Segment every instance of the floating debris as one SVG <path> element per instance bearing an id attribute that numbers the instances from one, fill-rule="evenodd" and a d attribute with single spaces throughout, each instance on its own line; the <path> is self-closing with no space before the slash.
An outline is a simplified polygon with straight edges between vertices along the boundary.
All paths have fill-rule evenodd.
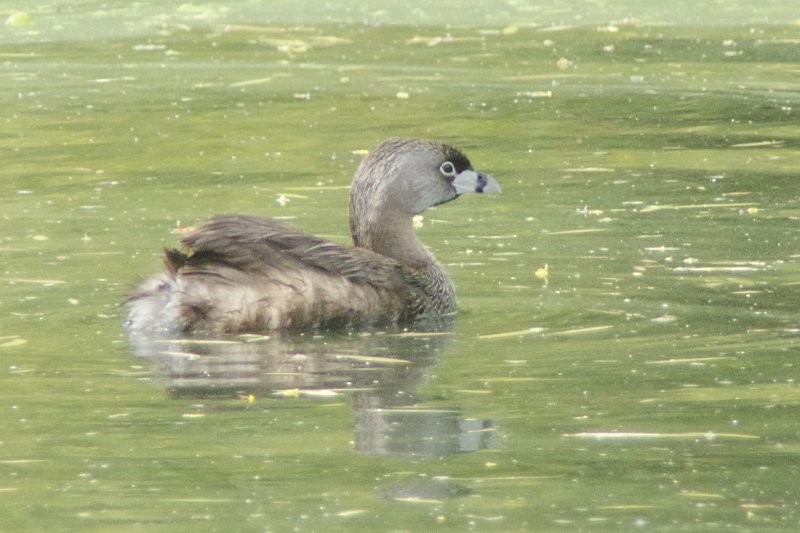
<path id="1" fill-rule="evenodd" d="M 367 512 L 367 510 L 361 509 L 354 509 L 352 510 L 347 510 L 336 513 L 337 518 L 338 517 L 347 518 L 352 516 L 356 516 Z"/>
<path id="2" fill-rule="evenodd" d="M 575 335 L 594 333 L 604 331 L 614 327 L 611 325 L 603 325 L 601 326 L 594 326 L 549 332 L 545 333 L 545 328 L 537 327 L 533 327 L 526 329 L 499 333 L 480 335 L 477 336 L 478 339 L 487 340 L 539 334 L 550 337 L 556 336 Z"/>
<path id="3" fill-rule="evenodd" d="M 145 51 L 143 52 L 152 51 L 161 51 L 166 49 L 166 45 L 162 44 L 156 44 L 148 43 L 146 44 L 138 44 L 131 47 L 132 50 L 137 51 Z"/>
<path id="4" fill-rule="evenodd" d="M 286 187 L 287 190 L 300 191 L 324 191 L 345 190 L 349 190 L 351 186 L 347 185 L 325 185 L 319 184 L 312 186 L 296 186 Z M 308 196 L 296 195 L 287 195 L 291 197 L 304 198 L 308 198 Z"/>
<path id="5" fill-rule="evenodd" d="M 768 141 L 761 141 L 755 142 L 739 143 L 730 145 L 731 148 L 749 148 L 772 147 L 781 147 L 785 145 L 785 141 L 779 140 L 772 140 Z"/>
<path id="6" fill-rule="evenodd" d="M 478 335 L 477 338 L 483 340 L 504 338 L 520 336 L 541 334 L 545 329 L 540 327 L 532 327 L 526 329 L 507 332 L 481 335 Z"/>
<path id="7" fill-rule="evenodd" d="M 243 334 L 238 337 L 244 342 L 247 343 L 254 343 L 265 342 L 271 339 L 270 335 L 252 334 Z"/>
<path id="8" fill-rule="evenodd" d="M 682 491 L 677 494 L 684 497 L 696 498 L 709 499 L 723 499 L 727 497 L 723 495 L 718 493 L 697 492 L 693 491 Z"/>
<path id="9" fill-rule="evenodd" d="M 595 326 L 565 330 L 564 330 L 547 334 L 553 336 L 574 335 L 593 333 L 608 330 L 614 327 L 611 325 L 603 325 L 601 326 Z"/>
<path id="10" fill-rule="evenodd" d="M 202 357 L 198 354 L 187 352 L 168 350 L 157 352 L 161 355 L 168 356 L 172 358 L 180 358 L 190 360 L 200 359 L 198 358 Z"/>
<path id="11" fill-rule="evenodd" d="M 233 499 L 221 498 L 171 498 L 162 500 L 166 502 L 185 503 L 197 503 L 201 504 L 210 503 L 226 503 L 233 502 Z"/>
<path id="12" fill-rule="evenodd" d="M 485 383 L 518 383 L 539 382 L 543 382 L 562 381 L 562 378 L 550 378 L 528 377 L 498 377 L 496 378 L 483 378 L 481 381 Z"/>
<path id="13" fill-rule="evenodd" d="M 435 505 L 440 505 L 445 502 L 441 500 L 425 498 L 409 496 L 410 497 L 399 497 L 393 498 L 394 501 L 410 503 L 426 504 Z"/>
<path id="14" fill-rule="evenodd" d="M 674 433 L 642 432 L 584 432 L 561 435 L 564 437 L 581 439 L 622 441 L 627 440 L 698 440 L 714 441 L 722 439 L 743 440 L 758 440 L 762 438 L 756 435 L 727 433 L 717 433 L 710 431 L 708 432 L 694 432 Z"/>
<path id="15" fill-rule="evenodd" d="M 673 267 L 672 272 L 703 273 L 710 273 L 725 272 L 732 273 L 753 272 L 757 272 L 764 269 L 763 268 L 748 266 L 699 266 L 695 267 L 691 266 L 685 266 Z"/>
<path id="16" fill-rule="evenodd" d="M 102 84 L 115 82 L 122 81 L 135 81 L 137 78 L 130 76 L 120 76 L 122 77 L 110 78 L 99 78 L 91 80 L 94 83 Z"/>
<path id="17" fill-rule="evenodd" d="M 229 87 L 233 88 L 264 84 L 272 81 L 272 77 L 265 77 L 263 78 L 258 78 L 240 81 L 229 84 Z"/>
<path id="18" fill-rule="evenodd" d="M 608 231 L 607 229 L 597 228 L 586 228 L 584 229 L 565 230 L 559 231 L 554 231 L 552 232 L 544 230 L 542 233 L 546 235 L 565 235 L 582 234 L 604 232 Z"/>
<path id="19" fill-rule="evenodd" d="M 600 173 L 615 172 L 615 169 L 603 167 L 579 167 L 577 168 L 570 168 L 564 169 L 564 172 L 593 173 Z"/>
<path id="20" fill-rule="evenodd" d="M 33 23 L 33 18 L 28 12 L 22 11 L 15 11 L 10 14 L 6 19 L 5 24 L 11 27 L 16 27 L 29 25 Z"/>
<path id="21" fill-rule="evenodd" d="M 15 336 L 10 337 L 0 337 L 0 348 L 5 348 L 21 346 L 27 344 L 28 340 Z M 11 340 L 4 340 L 9 339 Z"/>
<path id="22" fill-rule="evenodd" d="M 429 337 L 433 337 L 452 336 L 454 333 L 451 331 L 405 331 L 398 333 L 391 333 L 387 336 L 404 337 L 419 337 L 424 338 Z"/>
<path id="23" fill-rule="evenodd" d="M 544 286 L 547 286 L 549 281 L 549 265 L 545 264 L 543 267 L 539 268 L 534 272 L 534 276 L 538 279 L 542 280 Z"/>
<path id="24" fill-rule="evenodd" d="M 676 251 L 680 249 L 679 247 L 670 247 L 662 245 L 663 246 L 653 247 L 645 247 L 644 249 L 645 251 L 656 252 L 669 252 Z"/>
<path id="25" fill-rule="evenodd" d="M 678 319 L 674 315 L 664 314 L 652 319 L 651 318 L 651 322 L 658 323 L 669 323 L 673 322 Z"/>
<path id="26" fill-rule="evenodd" d="M 241 344 L 241 342 L 233 340 L 215 339 L 191 338 L 177 338 L 175 339 L 159 339 L 152 341 L 158 344 L 177 345 L 234 345 Z"/>
<path id="27" fill-rule="evenodd" d="M 391 365 L 409 365 L 412 363 L 408 360 L 399 358 L 382 357 L 376 356 L 365 356 L 346 354 L 326 354 L 327 357 L 331 357 L 337 360 L 357 362 L 382 364 Z"/>
<path id="28" fill-rule="evenodd" d="M 289 389 L 273 391 L 273 395 L 276 396 L 286 398 L 297 398 L 301 397 L 320 398 L 336 397 L 340 394 L 334 390 L 324 389 Z"/>
<path id="29" fill-rule="evenodd" d="M 243 395 L 239 395 L 239 399 L 243 401 L 246 401 L 248 405 L 250 405 L 254 404 L 256 399 L 255 395 L 251 393 L 252 394 Z"/>
<path id="30" fill-rule="evenodd" d="M 585 207 L 575 209 L 577 214 L 584 216 L 598 216 L 603 214 L 603 210 L 597 209 L 591 209 L 587 206 L 583 206 Z"/>
<path id="31" fill-rule="evenodd" d="M 723 208 L 749 207 L 757 205 L 751 202 L 749 203 L 713 203 L 695 204 L 677 205 L 671 204 L 657 205 L 659 204 L 649 205 L 639 209 L 638 212 L 643 213 L 647 213 L 664 210 L 679 210 L 700 209 Z"/>
<path id="32" fill-rule="evenodd" d="M 62 284 L 67 282 L 65 280 L 43 279 L 16 278 L 6 278 L 4 279 L 0 279 L 0 281 L 4 281 L 10 283 L 22 283 L 39 284 L 47 286 L 53 285 L 57 285 Z"/>
<path id="33" fill-rule="evenodd" d="M 550 90 L 545 90 L 541 91 L 529 91 L 517 92 L 516 95 L 517 97 L 534 98 L 550 98 L 553 96 L 553 92 Z"/>
<path id="34" fill-rule="evenodd" d="M 729 356 L 715 356 L 711 357 L 683 358 L 678 359 L 674 358 L 664 360 L 646 361 L 645 364 L 658 365 L 687 364 L 693 365 L 694 364 L 704 364 L 708 362 L 712 362 L 724 360 L 732 360 L 736 358 Z"/>

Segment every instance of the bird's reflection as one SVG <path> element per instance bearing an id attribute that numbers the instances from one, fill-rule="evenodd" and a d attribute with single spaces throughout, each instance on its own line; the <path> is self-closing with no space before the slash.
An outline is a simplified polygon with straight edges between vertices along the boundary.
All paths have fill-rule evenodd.
<path id="1" fill-rule="evenodd" d="M 193 337 L 165 339 L 131 338 L 135 352 L 151 361 L 155 376 L 174 397 L 195 398 L 249 396 L 262 397 L 330 397 L 339 394 L 351 394 L 355 413 L 355 450 L 361 453 L 428 457 L 499 447 L 499 440 L 493 421 L 465 418 L 460 408 L 432 409 L 419 406 L 417 389 L 444 353 L 452 337 L 449 328 L 437 328 L 360 333 L 315 335 L 245 336 L 224 339 Z"/>

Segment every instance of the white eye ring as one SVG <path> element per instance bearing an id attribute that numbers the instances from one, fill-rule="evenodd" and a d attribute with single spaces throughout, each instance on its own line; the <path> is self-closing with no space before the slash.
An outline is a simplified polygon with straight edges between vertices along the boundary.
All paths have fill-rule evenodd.
<path id="1" fill-rule="evenodd" d="M 445 161 L 440 167 L 440 172 L 444 175 L 449 177 L 453 177 L 457 174 L 456 169 L 453 163 L 449 161 Z"/>

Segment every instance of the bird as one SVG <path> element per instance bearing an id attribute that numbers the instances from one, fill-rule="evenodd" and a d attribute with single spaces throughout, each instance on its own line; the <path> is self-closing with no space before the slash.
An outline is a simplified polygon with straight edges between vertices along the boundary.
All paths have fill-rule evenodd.
<path id="1" fill-rule="evenodd" d="M 242 214 L 216 215 L 180 237 L 181 249 L 164 250 L 164 271 L 144 280 L 125 301 L 127 312 L 125 327 L 131 335 L 160 336 L 182 334 L 218 335 L 365 328 L 391 324 L 411 324 L 429 318 L 453 316 L 457 308 L 454 284 L 440 264 L 414 233 L 413 218 L 431 207 L 454 200 L 464 193 L 500 193 L 500 185 L 492 176 L 475 170 L 465 154 L 450 144 L 421 139 L 390 138 L 362 158 L 351 183 L 349 201 L 349 222 L 353 246 L 317 237 L 270 218 Z"/>

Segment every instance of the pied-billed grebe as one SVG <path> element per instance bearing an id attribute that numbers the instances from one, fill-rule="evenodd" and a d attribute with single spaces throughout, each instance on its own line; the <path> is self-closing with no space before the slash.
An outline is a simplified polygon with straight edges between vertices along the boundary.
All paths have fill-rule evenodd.
<path id="1" fill-rule="evenodd" d="M 386 323 L 410 322 L 423 317 L 447 315 L 455 311 L 454 286 L 439 263 L 417 238 L 412 227 L 412 217 L 433 206 L 450 201 L 464 193 L 500 192 L 500 187 L 492 177 L 474 170 L 465 154 L 446 144 L 414 139 L 389 139 L 364 158 L 354 177 L 350 192 L 350 227 L 355 247 L 315 237 L 271 219 L 244 215 L 225 215 L 212 218 L 181 238 L 186 253 L 174 249 L 165 251 L 165 271 L 145 281 L 126 302 L 128 309 L 127 327 L 132 334 L 168 334 L 198 332 L 214 334 L 336 328 Z"/>

